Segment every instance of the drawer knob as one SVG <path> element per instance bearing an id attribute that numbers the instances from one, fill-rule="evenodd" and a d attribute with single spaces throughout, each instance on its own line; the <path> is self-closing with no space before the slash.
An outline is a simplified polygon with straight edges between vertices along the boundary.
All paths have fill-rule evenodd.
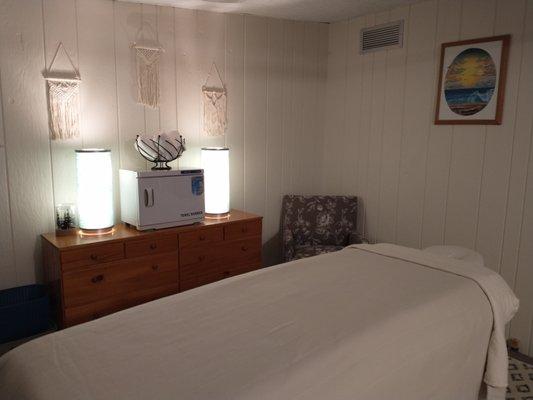
<path id="1" fill-rule="evenodd" d="M 156 243 L 152 243 L 151 245 L 150 243 L 150 249 L 154 250 L 155 249 L 157 248 L 157 244 Z"/>
<path id="2" fill-rule="evenodd" d="M 95 276 L 90 280 L 94 283 L 98 283 L 103 281 L 104 277 L 101 273 L 100 275 Z"/>
<path id="3" fill-rule="evenodd" d="M 243 245 L 241 248 L 242 251 L 247 251 L 248 249 L 248 247 Z"/>
<path id="4" fill-rule="evenodd" d="M 207 238 L 203 235 L 200 235 L 199 238 L 200 241 L 203 241 Z"/>
<path id="5" fill-rule="evenodd" d="M 241 232 L 243 233 L 247 233 L 248 231 L 247 227 L 245 226 L 241 228 Z"/>
<path id="6" fill-rule="evenodd" d="M 198 257 L 199 262 L 200 261 L 204 261 L 205 260 L 205 256 L 201 255 Z"/>
<path id="7" fill-rule="evenodd" d="M 97 254 L 91 254 L 90 257 L 91 260 L 96 261 L 98 258 Z"/>
<path id="8" fill-rule="evenodd" d="M 155 271 L 159 269 L 159 265 L 152 265 L 152 269 Z"/>

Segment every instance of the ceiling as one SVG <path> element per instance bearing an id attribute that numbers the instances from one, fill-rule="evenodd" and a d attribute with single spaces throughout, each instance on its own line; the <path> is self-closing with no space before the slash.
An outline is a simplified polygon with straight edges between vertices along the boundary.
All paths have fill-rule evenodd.
<path id="1" fill-rule="evenodd" d="M 125 1 L 149 4 L 168 5 L 176 7 L 220 12 L 239 13 L 286 19 L 323 22 L 331 22 L 348 19 L 352 17 L 383 11 L 396 6 L 414 2 L 418 0 L 121 0 Z"/>

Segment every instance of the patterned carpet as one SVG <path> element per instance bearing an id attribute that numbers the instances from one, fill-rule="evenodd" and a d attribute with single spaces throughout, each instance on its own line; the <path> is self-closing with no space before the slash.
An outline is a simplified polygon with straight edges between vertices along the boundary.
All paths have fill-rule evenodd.
<path id="1" fill-rule="evenodd" d="M 509 386 L 507 390 L 506 400 L 533 400 L 533 364 L 528 363 L 521 359 L 510 357 L 509 360 Z"/>

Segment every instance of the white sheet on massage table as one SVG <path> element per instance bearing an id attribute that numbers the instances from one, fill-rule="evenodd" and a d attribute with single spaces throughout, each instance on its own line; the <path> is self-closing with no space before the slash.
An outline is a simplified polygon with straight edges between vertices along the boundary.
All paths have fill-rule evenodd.
<path id="1" fill-rule="evenodd" d="M 476 400 L 482 378 L 492 321 L 491 308 L 485 294 L 473 280 L 408 262 L 354 249 L 345 250 L 254 272 L 149 303 L 85 324 L 42 337 L 13 350 L 0 358 L 0 397 L 26 400 L 99 399 L 217 399 L 319 399 Z"/>

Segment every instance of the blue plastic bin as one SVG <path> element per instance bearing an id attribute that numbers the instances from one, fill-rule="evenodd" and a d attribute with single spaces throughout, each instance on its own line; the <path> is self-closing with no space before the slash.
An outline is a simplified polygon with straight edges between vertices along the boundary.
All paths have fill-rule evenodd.
<path id="1" fill-rule="evenodd" d="M 0 290 L 0 343 L 21 339 L 30 336 L 43 332 L 49 329 L 50 323 L 50 302 L 45 285 L 39 285 L 35 284 L 10 289 Z"/>

